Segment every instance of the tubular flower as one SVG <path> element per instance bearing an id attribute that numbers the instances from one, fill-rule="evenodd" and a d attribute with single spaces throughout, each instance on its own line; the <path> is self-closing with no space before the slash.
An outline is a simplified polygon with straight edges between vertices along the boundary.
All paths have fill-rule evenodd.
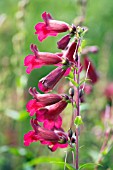
<path id="1" fill-rule="evenodd" d="M 65 36 L 60 39 L 57 43 L 58 49 L 60 49 L 64 50 L 67 46 L 71 38 L 69 33 L 68 35 Z"/>
<path id="2" fill-rule="evenodd" d="M 62 57 L 62 62 L 61 66 L 60 66 L 51 72 L 45 77 L 40 80 L 38 86 L 41 91 L 46 92 L 47 92 L 53 89 L 58 82 L 64 75 L 68 75 L 70 71 L 70 69 L 73 65 L 74 58 L 73 57 L 75 50 L 76 46 L 76 42 L 72 42 L 68 49 L 65 52 Z"/>
<path id="3" fill-rule="evenodd" d="M 39 22 L 41 23 L 36 24 L 35 29 L 36 30 L 35 34 L 38 34 L 38 37 L 39 41 L 43 41 L 45 39 L 49 36 L 57 36 L 58 32 L 59 33 L 65 32 L 69 30 L 69 25 L 66 23 L 62 21 L 54 20 L 50 14 L 45 12 L 42 14 L 42 20 L 43 18 L 44 22 Z"/>
<path id="4" fill-rule="evenodd" d="M 65 54 L 61 57 L 67 58 L 69 61 L 74 62 L 75 61 L 74 56 L 75 51 L 76 49 L 77 43 L 75 41 L 71 43 L 70 44 L 68 48 L 64 53 Z"/>
<path id="5" fill-rule="evenodd" d="M 52 150 L 50 151 L 54 151 L 58 148 L 64 148 L 68 146 L 68 135 L 62 130 L 64 129 L 58 128 L 60 129 L 55 129 L 49 130 L 45 128 L 40 126 L 37 122 L 37 121 L 32 119 L 31 122 L 31 124 L 34 130 L 30 131 L 26 134 L 24 136 L 24 144 L 25 146 L 29 146 L 32 142 L 35 142 L 40 141 L 42 143 L 40 144 L 46 145 Z"/>
<path id="6" fill-rule="evenodd" d="M 56 54 L 51 53 L 47 52 L 39 52 L 37 46 L 33 44 L 31 46 L 31 51 L 35 54 L 31 54 L 27 56 L 26 57 L 24 60 L 24 65 L 27 66 L 26 72 L 29 74 L 33 69 L 39 68 L 45 65 L 54 65 L 58 64 L 62 62 L 62 58 Z"/>
<path id="7" fill-rule="evenodd" d="M 92 81 L 93 84 L 97 82 L 99 78 L 99 77 L 93 64 L 90 60 L 88 56 L 85 56 L 84 59 L 84 67 L 86 71 L 90 62 L 90 66 L 88 72 L 88 76 Z"/>
<path id="8" fill-rule="evenodd" d="M 52 105 L 41 108 L 36 112 L 36 118 L 39 122 L 43 122 L 45 124 L 43 124 L 45 128 L 50 129 L 54 128 L 52 127 L 60 128 L 62 124 L 62 119 L 60 115 L 60 114 L 66 107 L 68 103 L 68 96 L 65 96 L 63 100 L 56 103 Z"/>
<path id="9" fill-rule="evenodd" d="M 49 105 L 59 102 L 61 99 L 62 101 L 62 95 L 54 94 L 49 94 L 51 93 L 47 94 L 39 94 L 41 93 L 37 92 L 35 86 L 34 88 L 30 87 L 29 89 L 29 93 L 37 100 L 37 102 L 43 103 L 45 105 Z"/>
<path id="10" fill-rule="evenodd" d="M 63 98 L 63 96 L 55 94 L 41 94 L 37 92 L 35 88 L 34 89 L 32 88 L 29 89 L 30 94 L 32 94 L 34 98 L 35 99 L 31 99 L 30 102 L 29 100 L 26 106 L 27 110 L 30 114 L 30 116 L 33 116 L 36 112 L 37 110 L 45 106 L 51 105 L 56 103 L 62 100 Z"/>
<path id="11" fill-rule="evenodd" d="M 44 104 L 36 101 L 36 99 L 33 99 L 29 101 L 26 105 L 27 112 L 31 113 L 30 114 L 30 116 L 33 116 L 39 108 L 43 107 L 44 105 Z"/>
<path id="12" fill-rule="evenodd" d="M 58 82 L 66 73 L 66 72 L 71 71 L 67 68 L 62 69 L 64 68 L 62 67 L 57 67 L 56 69 L 51 72 L 45 77 L 40 80 L 38 84 L 39 89 L 44 92 L 47 92 L 53 89 Z"/>

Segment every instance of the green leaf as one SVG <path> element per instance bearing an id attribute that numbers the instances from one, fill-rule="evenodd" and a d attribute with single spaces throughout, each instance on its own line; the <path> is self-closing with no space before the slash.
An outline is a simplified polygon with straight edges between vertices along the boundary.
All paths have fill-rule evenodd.
<path id="1" fill-rule="evenodd" d="M 72 71 L 71 71 L 68 76 L 69 77 L 73 79 L 74 79 L 74 75 Z"/>
<path id="2" fill-rule="evenodd" d="M 91 81 L 91 79 L 85 79 L 81 81 L 79 85 L 79 86 L 83 84 L 84 82 Z"/>
<path id="3" fill-rule="evenodd" d="M 77 88 L 79 87 L 79 84 L 72 79 L 73 78 L 67 77 L 65 77 L 69 80 L 70 80 L 73 85 Z"/>
<path id="4" fill-rule="evenodd" d="M 85 39 L 83 39 L 81 45 L 83 49 L 87 44 L 87 40 Z"/>
<path id="5" fill-rule="evenodd" d="M 68 169 L 69 170 L 75 170 L 75 168 L 71 165 L 67 163 L 66 164 L 63 160 L 62 162 L 62 159 L 58 158 L 48 157 L 38 157 L 40 158 L 36 158 L 32 160 L 27 163 L 24 164 L 24 167 L 34 166 L 35 165 L 41 164 L 44 163 L 42 164 L 46 163 L 50 163 L 60 165 L 60 167 L 62 167 L 66 166 Z"/>
<path id="6" fill-rule="evenodd" d="M 101 164 L 91 163 L 88 163 L 81 165 L 79 169 L 80 170 L 82 169 L 87 170 L 91 170 L 95 168 L 95 166 L 103 166 Z"/>
<path id="7" fill-rule="evenodd" d="M 74 124 L 77 126 L 82 125 L 80 124 L 84 124 L 83 123 L 81 116 L 76 116 L 75 121 L 74 119 Z"/>

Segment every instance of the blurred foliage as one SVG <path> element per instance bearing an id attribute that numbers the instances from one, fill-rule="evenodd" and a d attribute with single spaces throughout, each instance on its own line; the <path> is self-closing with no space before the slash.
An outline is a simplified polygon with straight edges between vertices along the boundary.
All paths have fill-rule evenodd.
<path id="1" fill-rule="evenodd" d="M 98 45 L 99 49 L 99 53 L 95 57 L 91 54 L 90 57 L 99 72 L 100 80 L 95 86 L 92 94 L 85 99 L 87 103 L 81 107 L 81 113 L 84 123 L 81 128 L 80 145 L 80 164 L 97 161 L 98 155 L 104 139 L 105 128 L 100 115 L 105 106 L 106 100 L 103 93 L 107 83 L 113 80 L 113 63 L 112 58 L 113 50 L 112 46 L 113 42 L 113 30 L 112 26 L 113 22 L 113 1 L 100 0 L 91 1 L 93 0 L 87 0 L 85 14 L 82 5 L 81 7 L 82 0 L 42 0 L 0 0 L 0 73 L 0 148 L 0 170 L 36 170 L 40 169 L 53 170 L 60 170 L 61 167 L 51 164 L 46 164 L 43 158 L 43 162 L 38 164 L 38 161 L 33 166 L 29 166 L 29 162 L 30 162 L 37 158 L 37 160 L 42 156 L 55 158 L 57 157 L 64 161 L 65 154 L 64 150 L 57 150 L 55 153 L 51 153 L 47 148 L 42 146 L 38 143 L 33 144 L 27 148 L 23 146 L 23 135 L 31 129 L 29 122 L 30 119 L 25 109 L 25 105 L 30 97 L 27 92 L 29 87 L 33 86 L 37 87 L 37 83 L 40 78 L 44 76 L 51 71 L 54 67 L 45 67 L 33 71 L 30 75 L 26 75 L 23 63 L 25 56 L 31 53 L 29 48 L 31 43 L 36 43 L 40 51 L 58 52 L 56 42 L 61 38 L 63 34 L 56 37 L 50 37 L 41 43 L 37 39 L 36 35 L 34 35 L 34 27 L 37 22 L 41 21 L 41 15 L 43 11 L 50 12 L 55 19 L 62 20 L 70 24 L 74 22 L 76 18 L 84 14 L 85 18 L 84 25 L 88 27 L 89 31 L 85 36 L 87 45 Z M 111 147 L 113 140 L 111 143 L 109 150 L 105 153 L 101 163 L 104 167 L 98 166 L 99 170 L 105 169 L 112 170 L 113 168 L 113 163 L 111 158 L 113 157 L 113 148 Z M 65 119 L 69 121 L 70 105 L 64 113 Z M 72 155 L 70 150 L 67 157 L 67 163 L 72 163 Z M 65 128 L 68 122 L 64 123 Z"/>

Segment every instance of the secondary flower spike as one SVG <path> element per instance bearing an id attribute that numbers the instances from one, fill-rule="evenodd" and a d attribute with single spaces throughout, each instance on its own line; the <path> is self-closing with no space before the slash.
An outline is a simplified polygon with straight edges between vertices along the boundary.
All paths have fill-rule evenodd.
<path id="1" fill-rule="evenodd" d="M 24 136 L 24 144 L 25 146 L 29 146 L 32 142 L 35 142 L 40 141 L 42 145 L 47 145 L 48 147 L 51 151 L 55 151 L 58 148 L 66 148 L 68 145 L 68 136 L 64 131 L 62 128 L 49 130 L 45 128 L 40 126 L 37 122 L 36 120 L 32 119 L 31 122 L 31 124 L 34 130 L 30 131 L 26 134 Z"/>
<path id="2" fill-rule="evenodd" d="M 47 52 L 39 52 L 39 51 L 36 45 L 32 44 L 31 47 L 31 51 L 35 54 L 31 54 L 27 56 L 26 57 L 24 60 L 24 65 L 27 66 L 26 72 L 29 74 L 33 69 L 39 68 L 45 65 L 54 65 L 59 64 L 62 60 L 62 58 L 56 54 L 51 53 Z"/>
<path id="3" fill-rule="evenodd" d="M 84 67 L 86 71 L 90 62 L 90 66 L 88 72 L 88 76 L 92 81 L 93 84 L 97 82 L 99 78 L 99 77 L 95 68 L 93 64 L 87 55 L 86 57 L 85 55 L 84 60 Z"/>
<path id="4" fill-rule="evenodd" d="M 43 18 L 44 22 L 38 22 L 40 23 L 36 24 L 35 28 L 36 30 L 35 34 L 38 34 L 38 37 L 39 41 L 43 41 L 45 39 L 49 36 L 57 36 L 58 32 L 59 33 L 65 32 L 69 30 L 69 25 L 66 23 L 62 21 L 54 20 L 50 14 L 46 12 L 45 11 L 42 15 L 42 20 Z"/>

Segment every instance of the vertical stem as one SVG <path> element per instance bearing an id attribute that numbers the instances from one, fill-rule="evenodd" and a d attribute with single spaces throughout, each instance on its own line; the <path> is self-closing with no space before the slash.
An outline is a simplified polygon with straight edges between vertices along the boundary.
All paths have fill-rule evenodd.
<path id="1" fill-rule="evenodd" d="M 76 166 L 76 170 L 78 170 L 79 166 L 79 147 L 78 134 L 78 126 L 76 129 L 76 161 L 75 164 L 76 162 L 75 168 Z"/>
<path id="2" fill-rule="evenodd" d="M 80 169 L 79 168 L 79 131 L 77 126 L 76 129 L 76 144 L 75 142 L 76 148 L 76 157 L 75 164 L 76 170 Z M 77 108 L 76 112 L 77 112 L 76 116 L 79 116 L 80 114 L 80 107 L 79 94 L 79 90 L 80 90 L 78 86 L 77 91 L 77 98 L 76 105 L 77 103 Z M 81 83 L 80 82 L 80 55 L 78 55 L 78 62 L 77 69 L 78 67 L 77 78 L 77 84 Z M 79 39 L 77 48 L 76 53 L 78 53 L 78 49 L 80 45 L 81 41 L 80 43 L 80 39 Z M 76 82 L 75 78 L 74 79 Z"/>
<path id="3" fill-rule="evenodd" d="M 76 170 L 78 170 L 79 166 L 79 134 L 78 125 L 76 128 Z M 77 116 L 81 115 L 80 114 L 80 107 L 79 94 L 79 90 L 80 90 L 78 86 L 77 91 Z M 80 72 L 79 74 L 80 66 L 80 54 L 78 57 L 78 72 L 77 76 L 78 74 L 77 80 L 77 84 L 81 83 L 79 82 L 80 80 Z"/>

